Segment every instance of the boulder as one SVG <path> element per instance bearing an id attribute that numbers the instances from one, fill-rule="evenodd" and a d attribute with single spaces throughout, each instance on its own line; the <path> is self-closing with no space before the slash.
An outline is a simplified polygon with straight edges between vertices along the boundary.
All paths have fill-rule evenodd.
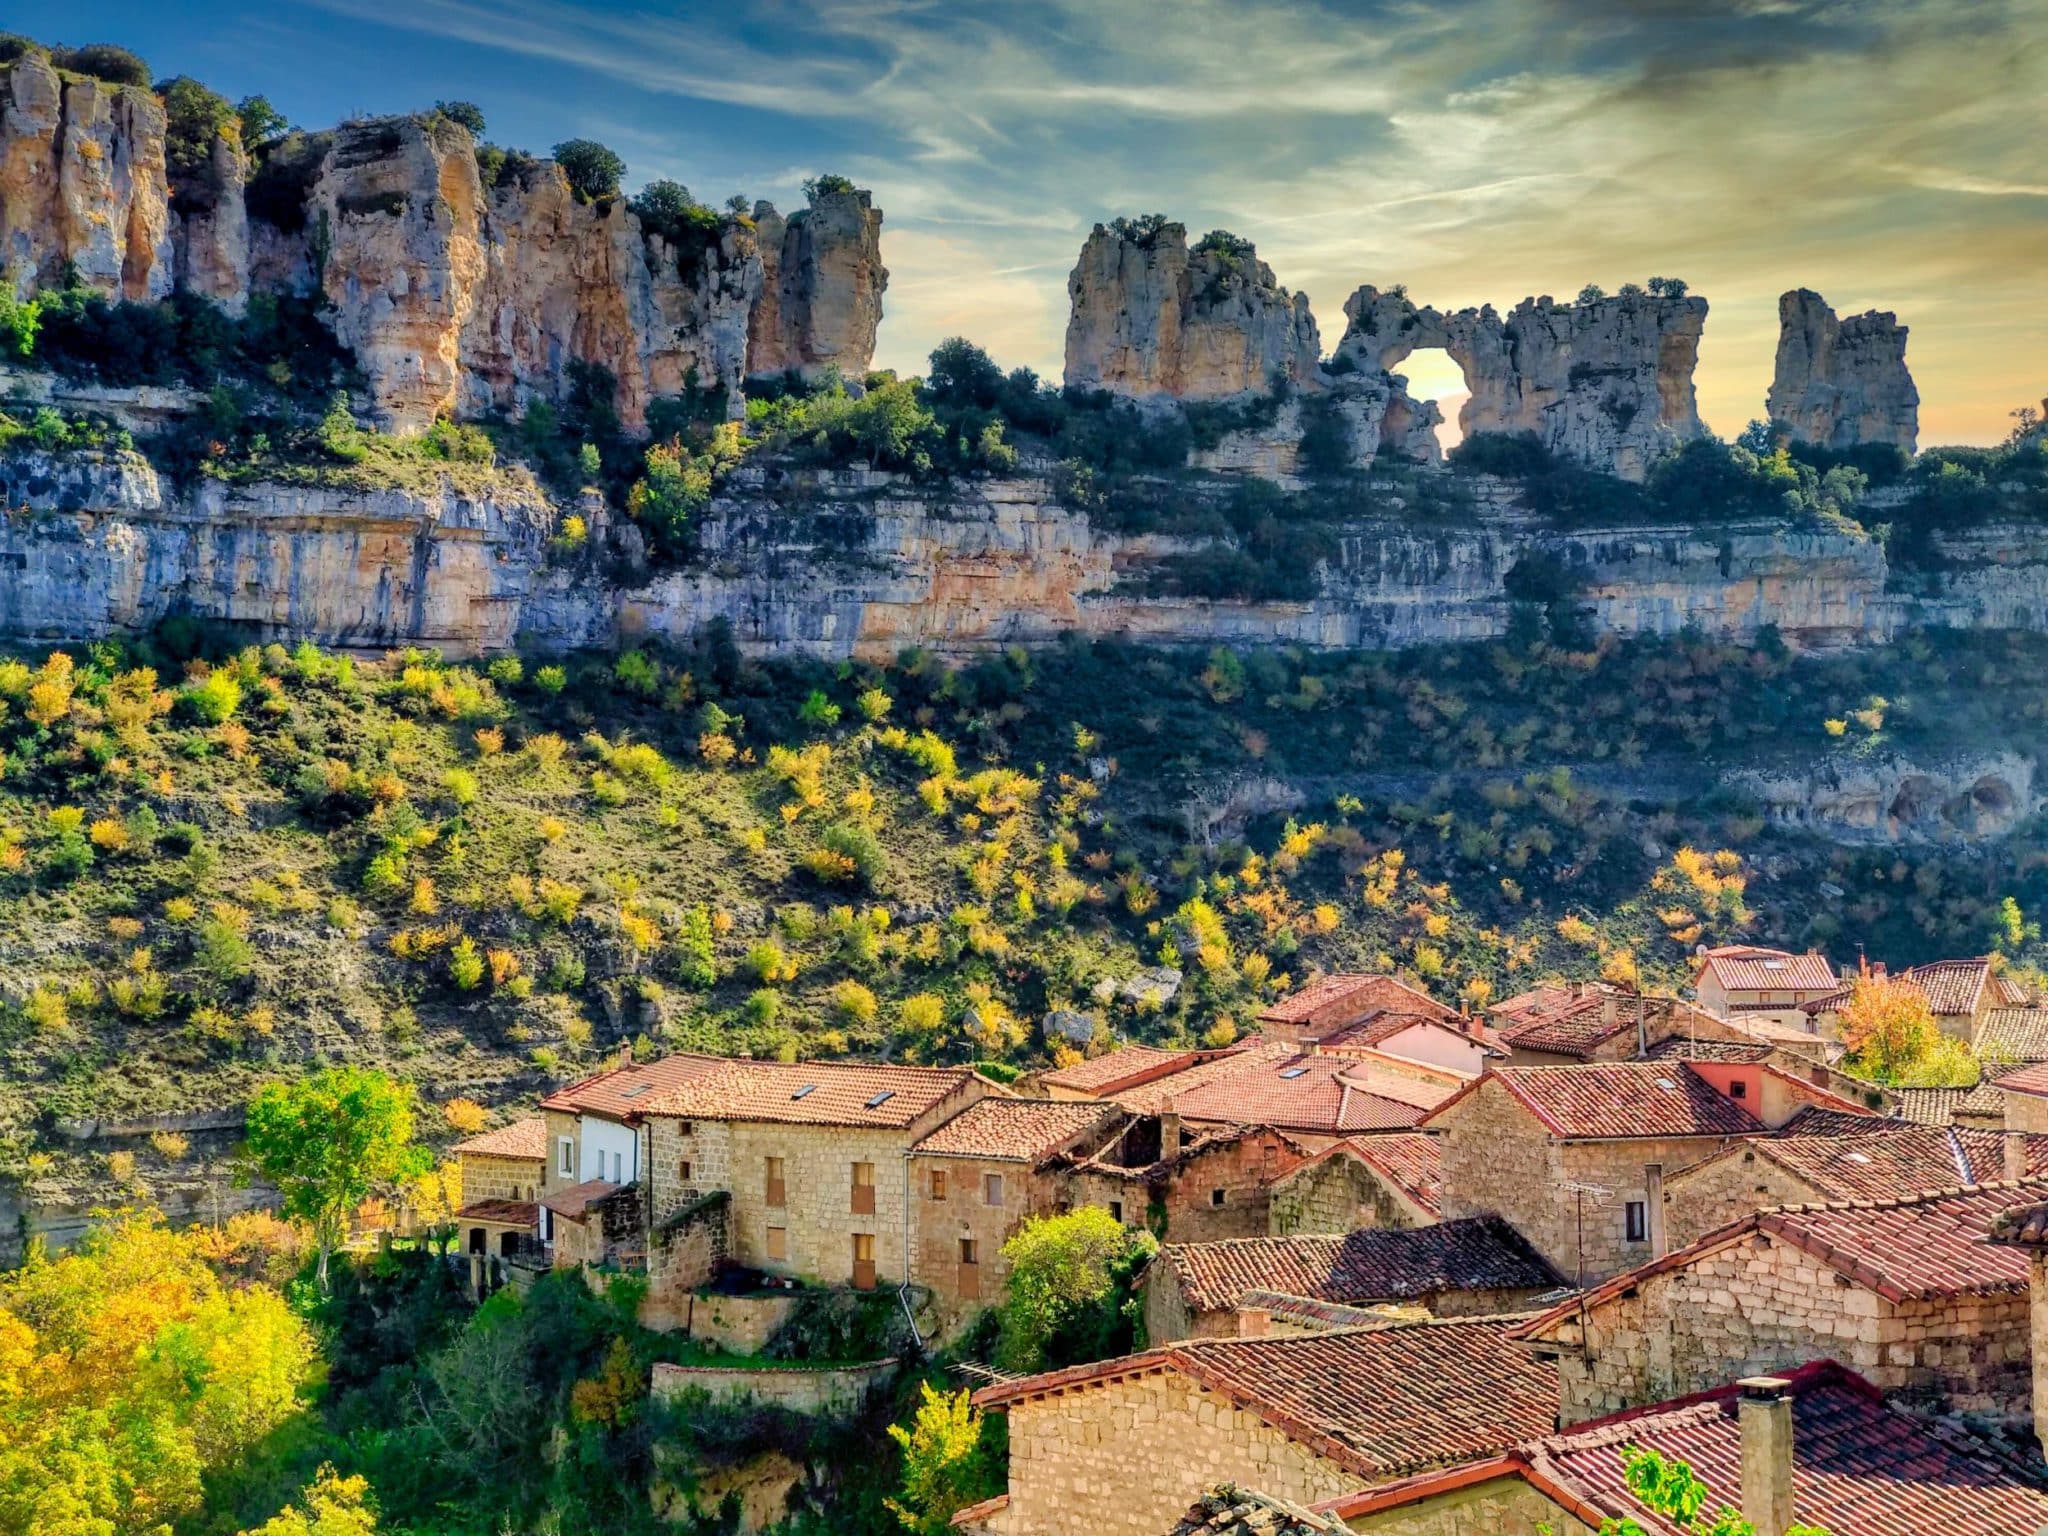
<path id="1" fill-rule="evenodd" d="M 1084 1046 L 1094 1039 L 1098 1023 L 1092 1015 L 1069 1009 L 1052 1009 L 1043 1017 L 1042 1027 L 1045 1038 L 1049 1041 L 1063 1042 L 1076 1046 Z"/>
<path id="2" fill-rule="evenodd" d="M 1844 449 L 1867 444 L 1890 444 L 1911 453 L 1916 449 L 1919 398 L 1905 360 L 1908 331 L 1891 312 L 1871 311 L 1841 320 L 1817 292 L 1801 288 L 1783 294 L 1779 302 L 1780 330 L 1774 379 L 1767 397 L 1768 417 L 1779 436 L 1832 449 Z"/>

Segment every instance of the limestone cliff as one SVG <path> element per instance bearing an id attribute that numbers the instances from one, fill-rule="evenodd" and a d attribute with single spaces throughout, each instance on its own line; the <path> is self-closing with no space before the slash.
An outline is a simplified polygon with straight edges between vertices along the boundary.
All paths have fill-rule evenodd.
<path id="1" fill-rule="evenodd" d="M 1801 288 L 1784 294 L 1779 301 L 1780 331 L 1774 380 L 1767 395 L 1768 418 L 1781 436 L 1839 450 L 1865 444 L 1891 444 L 1910 452 L 1916 449 L 1919 398 L 1905 360 L 1908 331 L 1891 312 L 1870 311 L 1842 321 L 1818 293 Z"/>
<path id="2" fill-rule="evenodd" d="M 1283 289 L 1249 242 L 1222 235 L 1207 237 L 1190 250 L 1184 226 L 1170 221 L 1118 221 L 1115 226 L 1095 225 L 1068 280 L 1071 310 L 1065 345 L 1065 381 L 1071 387 L 1106 390 L 1126 397 L 1210 400 L 1266 390 L 1276 375 L 1297 386 L 1317 387 L 1320 340 L 1307 298 Z"/>
<path id="3" fill-rule="evenodd" d="M 46 57 L 29 52 L 0 71 L 0 260 L 18 297 L 57 281 L 69 265 L 86 285 L 127 299 L 159 299 L 173 290 L 174 268 L 165 151 L 165 112 L 155 96 L 146 90 L 59 74 Z"/>
<path id="4" fill-rule="evenodd" d="M 1413 304 L 1402 290 L 1384 292 L 1365 284 L 1344 304 L 1349 325 L 1336 357 L 1365 375 L 1391 378 L 1398 363 L 1420 348 L 1442 347 L 1462 369 L 1471 394 L 1459 413 L 1463 432 L 1531 432 L 1552 452 L 1624 478 L 1640 480 L 1658 455 L 1704 431 L 1696 407 L 1693 373 L 1708 306 L 1703 298 L 1634 292 L 1563 305 L 1546 296 L 1525 300 L 1504 318 L 1491 305 L 1446 313 Z M 1418 409 L 1402 387 L 1398 397 L 1405 413 Z"/>
<path id="5" fill-rule="evenodd" d="M 814 383 L 835 368 L 844 379 L 857 382 L 870 368 L 889 275 L 880 258 L 881 211 L 873 207 L 871 193 L 861 189 L 820 189 L 813 194 L 808 207 L 784 217 L 768 202 L 757 203 L 754 215 L 763 274 L 759 301 L 751 314 L 747 336 L 747 373 L 758 378 L 793 372 Z"/>

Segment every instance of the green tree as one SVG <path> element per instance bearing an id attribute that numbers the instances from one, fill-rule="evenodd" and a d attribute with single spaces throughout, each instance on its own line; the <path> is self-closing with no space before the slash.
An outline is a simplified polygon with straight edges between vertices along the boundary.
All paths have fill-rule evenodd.
<path id="1" fill-rule="evenodd" d="M 1625 1447 L 1622 1453 L 1625 1478 L 1630 1492 L 1650 1510 L 1686 1536 L 1757 1536 L 1756 1528 L 1736 1510 L 1724 1505 L 1709 1516 L 1704 1512 L 1710 1489 L 1687 1462 L 1641 1447 Z M 1598 1536 L 1649 1536 L 1645 1528 L 1631 1517 L 1604 1520 Z M 1787 1527 L 1784 1536 L 1829 1536 L 1825 1529 L 1801 1523 Z M 1549 1526 L 1538 1527 L 1548 1536 Z"/>
<path id="2" fill-rule="evenodd" d="M 486 119 L 480 107 L 472 102 L 462 100 L 436 101 L 435 110 L 439 115 L 465 127 L 475 139 L 481 140 L 486 132 Z"/>
<path id="3" fill-rule="evenodd" d="M 808 201 L 815 204 L 821 197 L 851 194 L 858 190 L 855 184 L 846 176 L 830 173 L 822 173 L 803 182 L 803 190 Z"/>
<path id="4" fill-rule="evenodd" d="M 345 1235 L 351 1213 L 373 1194 L 409 1183 L 432 1167 L 431 1153 L 414 1142 L 414 1091 L 373 1069 L 337 1065 L 297 1082 L 267 1084 L 250 1103 L 247 1119 L 247 1149 L 254 1170 L 280 1190 L 284 1214 L 311 1224 L 318 1246 L 318 1277 L 323 1290 L 327 1289 L 330 1252 Z"/>
<path id="5" fill-rule="evenodd" d="M 367 1479 L 360 1475 L 341 1477 L 332 1465 L 321 1465 L 314 1482 L 306 1487 L 299 1502 L 253 1530 L 243 1532 L 241 1536 L 375 1536 L 377 1527 Z"/>
<path id="6" fill-rule="evenodd" d="M 595 201 L 618 194 L 625 169 L 625 163 L 613 150 L 595 140 L 572 139 L 555 145 L 551 153 L 576 194 L 585 201 Z"/>
<path id="7" fill-rule="evenodd" d="M 288 121 L 264 95 L 250 95 L 243 98 L 235 108 L 240 122 L 242 142 L 246 150 L 254 153 L 270 146 L 285 137 L 290 130 Z"/>
<path id="8" fill-rule="evenodd" d="M 1000 1469 L 988 1443 L 984 1416 L 970 1406 L 971 1391 L 937 1392 L 929 1382 L 919 1382 L 920 1402 L 909 1426 L 890 1425 L 887 1432 L 903 1451 L 902 1497 L 884 1501 L 906 1528 L 920 1536 L 945 1536 L 957 1511 L 1000 1491 Z"/>
<path id="9" fill-rule="evenodd" d="M 1130 1277 L 1158 1248 L 1150 1234 L 1131 1232 L 1101 1207 L 1090 1206 L 1064 1214 L 1031 1219 L 1003 1245 L 1003 1255 L 1010 1268 L 1007 1295 L 1000 1308 L 999 1362 L 1007 1369 L 1028 1371 L 1114 1353 L 1128 1344 L 1135 1325 L 1135 1308 L 1128 1297 Z"/>

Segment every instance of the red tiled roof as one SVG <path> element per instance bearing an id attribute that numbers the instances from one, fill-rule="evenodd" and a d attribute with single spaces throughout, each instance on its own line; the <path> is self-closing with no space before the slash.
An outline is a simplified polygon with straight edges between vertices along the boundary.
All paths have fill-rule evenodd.
<path id="1" fill-rule="evenodd" d="M 923 1155 L 967 1157 L 1032 1162 L 1058 1149 L 1095 1126 L 1121 1114 L 1114 1106 L 1098 1102 L 1027 1100 L 990 1097 L 978 1101 L 915 1144 L 911 1151 Z"/>
<path id="2" fill-rule="evenodd" d="M 1553 1135 L 1567 1139 L 1623 1139 L 1645 1137 L 1742 1136 L 1762 1133 L 1763 1124 L 1700 1077 L 1685 1063 L 1627 1062 L 1533 1067 L 1503 1067 L 1476 1080 L 1422 1121 L 1424 1127 L 1438 1128 L 1454 1103 L 1493 1084 L 1514 1097 Z"/>
<path id="3" fill-rule="evenodd" d="M 1441 1082 L 1376 1066 L 1356 1058 L 1313 1055 L 1263 1058 L 1210 1083 L 1173 1094 L 1171 1108 L 1188 1120 L 1270 1125 L 1282 1129 L 1328 1134 L 1409 1128 L 1458 1092 L 1456 1076 L 1443 1072 Z"/>
<path id="4" fill-rule="evenodd" d="M 1980 1022 L 1976 1042 L 1978 1052 L 1989 1059 L 2027 1063 L 2048 1062 L 2048 1008 L 2033 1006 L 2008 1006 L 1990 1009 Z"/>
<path id="5" fill-rule="evenodd" d="M 1778 1047 L 1763 1041 L 1748 1042 L 1712 1039 L 1690 1039 L 1674 1036 L 1654 1043 L 1642 1059 L 1653 1061 L 1702 1061 L 1729 1064 L 1759 1064 L 1769 1060 L 1777 1053 Z"/>
<path id="6" fill-rule="evenodd" d="M 1919 1124 L 1945 1126 L 1952 1123 L 1956 1110 L 1973 1090 L 1962 1088 L 1894 1088 L 1887 1091 L 1899 1117 Z"/>
<path id="7" fill-rule="evenodd" d="M 2040 1063 L 1995 1078 L 1998 1089 L 2034 1096 L 2048 1096 L 2048 1063 Z"/>
<path id="8" fill-rule="evenodd" d="M 1781 1135 L 1755 1140 L 1743 1148 L 1779 1165 L 1827 1201 L 1885 1201 L 1963 1185 L 2000 1181 L 2005 1177 L 2003 1133 L 1963 1128 L 1931 1127 L 1890 1120 L 1872 1120 L 1884 1133 Z M 2028 1137 L 2028 1174 L 2048 1172 L 2048 1137 Z M 1721 1157 L 1744 1155 L 1733 1149 Z"/>
<path id="9" fill-rule="evenodd" d="M 486 1222 L 531 1228 L 537 1225 L 539 1205 L 535 1202 L 498 1199 L 489 1199 L 468 1204 L 454 1213 L 453 1220 Z"/>
<path id="10" fill-rule="evenodd" d="M 457 1156 L 482 1156 L 539 1161 L 545 1161 L 547 1148 L 547 1128 L 545 1119 L 534 1115 L 459 1142 L 451 1150 Z"/>
<path id="11" fill-rule="evenodd" d="M 973 1398 L 978 1407 L 998 1407 L 1154 1371 L 1176 1370 L 1267 1422 L 1293 1440 L 1364 1478 L 1379 1479 L 1486 1455 L 1547 1430 L 1555 1423 L 1559 1397 L 1555 1370 L 1508 1341 L 1502 1319 L 1429 1321 L 1284 1338 L 1187 1341 L 1154 1351 L 982 1388 Z"/>
<path id="12" fill-rule="evenodd" d="M 1467 1029 L 1466 1021 L 1408 1011 L 1384 1011 L 1322 1037 L 1317 1044 L 1325 1052 L 1379 1046 L 1412 1029 L 1421 1028 L 1446 1033 L 1487 1047 L 1496 1053 L 1497 1031 L 1475 1023 Z"/>
<path id="13" fill-rule="evenodd" d="M 949 1524 L 957 1528 L 980 1524 L 1007 1508 L 1011 1498 L 1007 1491 L 961 1509 L 950 1518 Z"/>
<path id="14" fill-rule="evenodd" d="M 1710 970 L 1725 991 L 1836 990 L 1840 981 L 1825 958 L 1814 952 L 1798 955 L 1789 952 L 1757 946 L 1732 945 L 1709 949 L 1701 956 L 1694 979 Z"/>
<path id="15" fill-rule="evenodd" d="M 1240 1042 L 1237 1047 L 1220 1054 L 1203 1053 L 1205 1058 L 1174 1072 L 1114 1087 L 1100 1094 L 1135 1114 L 1157 1114 L 1171 1107 L 1175 1096 L 1246 1073 L 1261 1071 L 1268 1063 L 1299 1053 L 1296 1046 L 1254 1035 Z"/>
<path id="16" fill-rule="evenodd" d="M 1548 1263 L 1503 1219 L 1488 1215 L 1410 1229 L 1364 1229 L 1347 1234 L 1234 1239 L 1163 1246 L 1155 1263 L 1171 1268 L 1190 1307 L 1199 1313 L 1229 1310 L 1246 1291 L 1265 1290 L 1339 1303 L 1416 1299 L 1452 1290 L 1548 1290 L 1560 1282 Z"/>
<path id="17" fill-rule="evenodd" d="M 1263 1022 L 1290 1025 L 1310 1024 L 1322 1011 L 1337 1007 L 1361 1015 L 1372 1012 L 1406 1012 L 1446 1020 L 1456 1020 L 1457 1014 L 1425 992 L 1386 974 L 1334 973 L 1317 978 L 1259 1014 Z"/>
<path id="18" fill-rule="evenodd" d="M 1396 1186 L 1415 1205 L 1433 1215 L 1441 1213 L 1442 1145 L 1439 1138 L 1423 1133 L 1388 1133 L 1348 1138 L 1342 1145 Z"/>
<path id="19" fill-rule="evenodd" d="M 2048 1498 L 2041 1490 L 2039 1473 L 1953 1425 L 1920 1419 L 1887 1404 L 1879 1390 L 1832 1361 L 1804 1365 L 1784 1376 L 1792 1399 L 1794 1519 L 1840 1536 L 1927 1536 L 1938 1531 L 1978 1536 L 2035 1536 L 2048 1522 Z M 1318 1507 L 1353 1520 L 1503 1477 L 1522 1479 L 1589 1527 L 1631 1518 L 1656 1536 L 1670 1536 L 1679 1529 L 1647 1510 L 1628 1490 L 1623 1455 L 1630 1447 L 1653 1450 L 1689 1466 L 1707 1484 L 1706 1510 L 1741 1506 L 1740 1388 L 1733 1386 L 1627 1412 L 1521 1445 L 1495 1461 L 1413 1478 L 1341 1497 Z"/>
<path id="20" fill-rule="evenodd" d="M 1190 1067 L 1213 1057 L 1218 1053 L 1164 1049 L 1141 1045 L 1126 1045 L 1092 1058 L 1041 1075 L 1039 1082 L 1076 1092 L 1106 1095 L 1119 1087 L 1134 1086 Z"/>
<path id="21" fill-rule="evenodd" d="M 1990 957 L 1976 957 L 1967 959 L 1943 960 L 1908 969 L 1897 974 L 1897 979 L 1918 987 L 1925 996 L 1931 1012 L 1938 1015 L 1968 1015 L 1974 1013 L 1991 974 Z"/>
<path id="22" fill-rule="evenodd" d="M 622 1187 L 610 1181 L 595 1178 L 544 1196 L 537 1204 L 561 1217 L 581 1221 L 590 1207 L 598 1204 Z"/>
<path id="23" fill-rule="evenodd" d="M 838 1062 L 779 1062 L 677 1054 L 649 1064 L 627 1064 L 556 1091 L 541 1102 L 544 1108 L 596 1113 L 627 1121 L 653 1114 L 705 1120 L 744 1120 L 799 1124 L 900 1128 L 907 1126 L 975 1081 L 968 1068 L 930 1068 Z"/>

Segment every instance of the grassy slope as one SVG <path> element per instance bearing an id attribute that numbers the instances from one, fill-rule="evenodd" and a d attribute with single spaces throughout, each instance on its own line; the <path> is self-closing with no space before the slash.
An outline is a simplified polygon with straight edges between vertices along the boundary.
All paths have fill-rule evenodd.
<path id="1" fill-rule="evenodd" d="M 1108 1030 L 1178 1040 L 1248 1021 L 1262 1000 L 1315 968 L 1404 965 L 1449 997 L 1477 980 L 1501 995 L 1546 972 L 1626 971 L 1675 980 L 1690 941 L 1735 934 L 1913 959 L 1988 948 L 1991 913 L 2008 892 L 2032 912 L 2041 862 L 2031 835 L 1972 853 L 1852 851 L 1766 832 L 1742 804 L 1700 793 L 1718 764 L 1953 745 L 2039 746 L 2048 640 L 1937 635 L 1853 658 L 1795 662 L 1701 645 L 1617 646 L 1582 655 L 1469 646 L 1397 656 L 1201 655 L 1079 647 L 947 668 L 746 668 L 712 651 L 670 658 L 630 688 L 605 660 L 575 665 L 561 694 L 400 657 L 342 672 L 313 653 L 244 652 L 236 714 L 215 726 L 169 696 L 175 665 L 159 657 L 159 693 L 111 678 L 148 657 L 80 650 L 65 712 L 43 725 L 21 672 L 0 676 L 5 887 L 0 904 L 0 1129 L 23 1150 L 44 1142 L 39 1115 L 125 1115 L 230 1102 L 262 1079 L 328 1058 L 378 1061 L 446 1095 L 508 1102 L 623 1045 L 1042 1062 L 1037 1016 L 1164 958 L 1187 969 L 1190 983 L 1164 1012 L 1101 1009 Z M 871 883 L 823 879 L 806 864 L 832 825 L 870 827 L 883 854 Z M 63 807 L 126 827 L 130 842 L 63 880 Z M 896 740 L 887 728 L 930 730 L 957 750 L 958 774 L 942 792 Z M 1681 845 L 1741 854 L 1742 894 L 1670 868 Z M 700 748 L 710 696 L 740 718 L 724 732 L 740 756 L 714 767 Z M 1218 784 L 1253 788 L 1204 838 L 1189 835 L 1188 805 L 1224 802 Z M 767 763 L 773 744 L 829 749 L 805 786 Z M 712 929 L 716 979 L 691 974 L 691 913 Z M 797 972 L 764 988 L 748 953 L 772 940 Z M 465 990 L 450 954 L 470 938 L 486 975 Z M 812 687 L 842 710 L 833 725 L 798 718 Z M 856 700 L 872 686 L 892 700 L 881 727 L 863 721 Z M 544 913 L 547 891 L 578 893 L 573 919 Z M 1030 786 L 973 779 L 994 764 L 1022 771 Z M 1291 820 L 1269 791 L 1304 786 Z M 477 730 L 502 730 L 503 750 L 482 754 Z M 1885 697 L 1880 731 L 1852 718 Z"/>

